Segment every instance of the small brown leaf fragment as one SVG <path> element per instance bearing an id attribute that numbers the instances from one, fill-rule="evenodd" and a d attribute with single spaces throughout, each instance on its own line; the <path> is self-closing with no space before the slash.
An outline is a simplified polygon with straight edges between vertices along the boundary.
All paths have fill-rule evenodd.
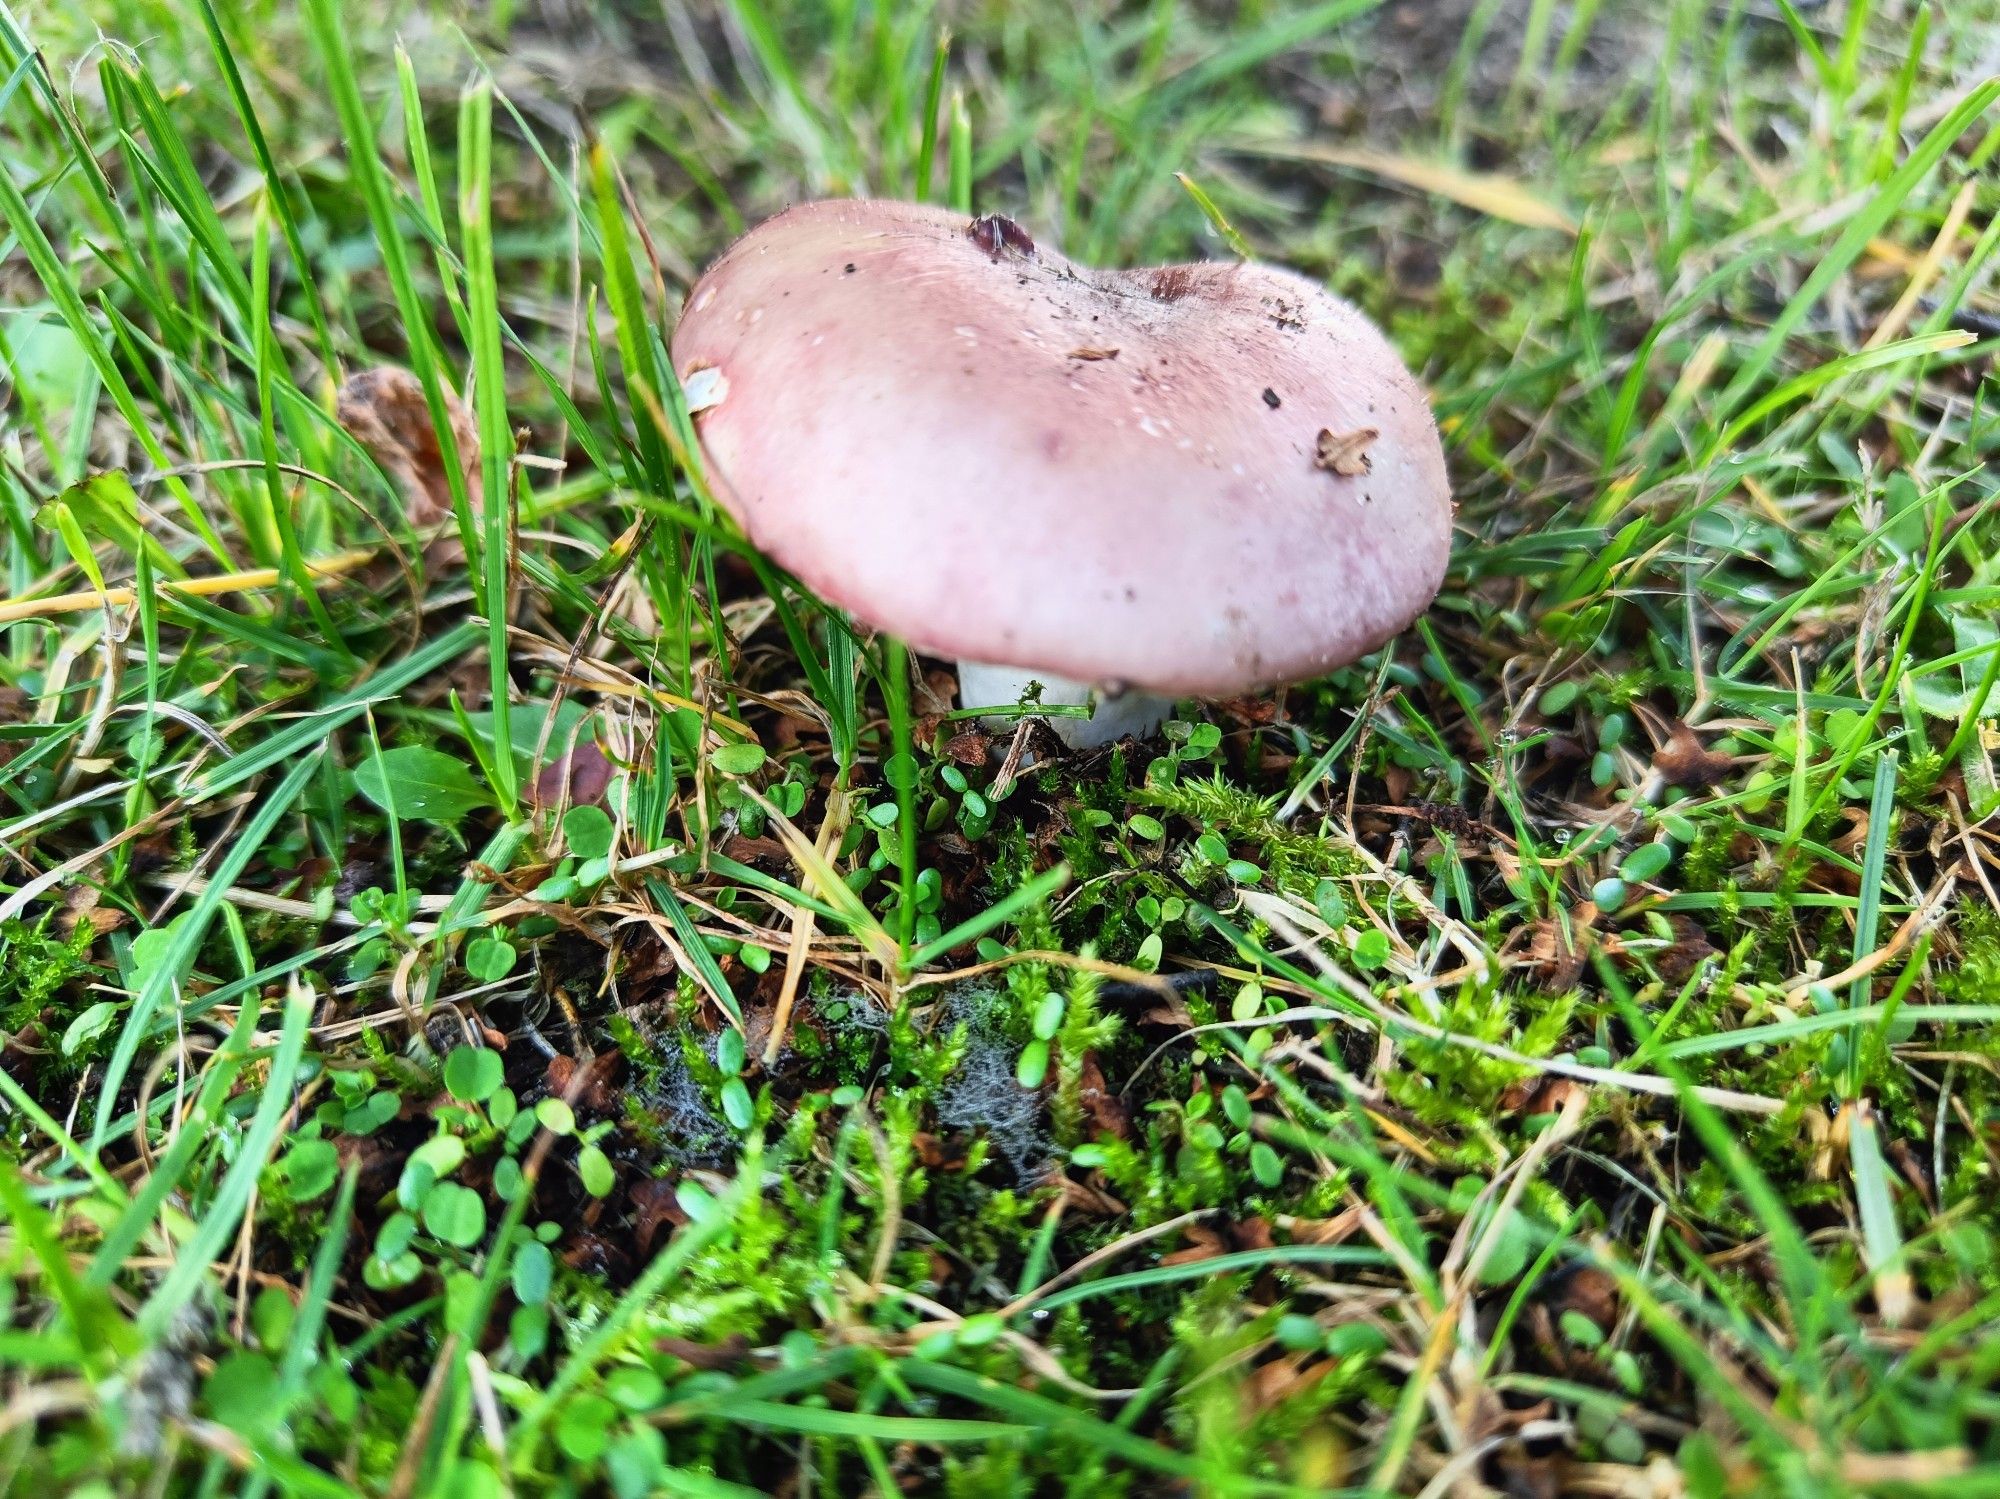
<path id="1" fill-rule="evenodd" d="M 1159 1263 L 1163 1266 L 1172 1266 L 1203 1261 L 1219 1257 L 1228 1251 L 1228 1245 L 1219 1232 L 1202 1224 L 1195 1224 L 1187 1227 L 1183 1232 L 1189 1243 L 1187 1247 L 1163 1255 Z"/>
<path id="2" fill-rule="evenodd" d="M 1108 1087 L 1095 1052 L 1084 1052 L 1078 1070 L 1079 1100 L 1085 1113 L 1098 1131 L 1124 1139 L 1129 1133 L 1129 1113 L 1123 1101 Z"/>
<path id="3" fill-rule="evenodd" d="M 991 742 L 991 737 L 974 729 L 968 729 L 952 736 L 944 746 L 944 753 L 959 764 L 974 768 L 982 767 L 986 762 Z"/>
<path id="4" fill-rule="evenodd" d="M 1557 1317 L 1572 1311 L 1585 1315 L 1601 1332 L 1609 1333 L 1618 1319 L 1621 1305 L 1617 1283 L 1608 1273 L 1591 1266 L 1581 1266 L 1568 1276 L 1556 1278 L 1544 1297 Z"/>
<path id="5" fill-rule="evenodd" d="M 746 1337 L 739 1332 L 731 1334 L 718 1343 L 706 1344 L 673 1336 L 662 1336 L 655 1339 L 655 1349 L 701 1371 L 717 1371 L 738 1368 L 749 1361 L 750 1345 Z"/>
<path id="6" fill-rule="evenodd" d="M 1539 984 L 1549 992 L 1558 993 L 1575 986 L 1597 940 L 1592 928 L 1597 914 L 1594 904 L 1586 903 L 1570 912 L 1566 922 L 1547 917 L 1518 928 L 1506 945 L 1507 955 L 1525 958 L 1524 967 L 1534 973 Z"/>
<path id="7" fill-rule="evenodd" d="M 790 851 L 778 840 L 767 837 L 749 838 L 735 833 L 726 839 L 720 850 L 727 857 L 742 863 L 780 869 L 787 867 L 791 859 Z"/>
<path id="8" fill-rule="evenodd" d="M 1704 961 L 1718 952 L 1701 926 L 1689 917 L 1679 913 L 1670 913 L 1667 918 L 1673 934 L 1670 944 L 1654 954 L 1654 964 L 1661 978 L 1668 983 L 1677 985 L 1686 979 Z"/>
<path id="9" fill-rule="evenodd" d="M 1323 429 L 1318 433 L 1315 466 L 1343 477 L 1360 477 L 1372 472 L 1372 461 L 1366 449 L 1379 437 L 1379 429 L 1363 427 L 1339 435 L 1328 429 Z"/>
<path id="10" fill-rule="evenodd" d="M 401 489 L 412 528 L 422 531 L 437 526 L 452 516 L 451 488 L 440 441 L 419 380 L 407 369 L 386 365 L 359 372 L 342 383 L 335 402 L 338 420 L 370 453 Z M 471 415 L 458 395 L 446 390 L 444 400 L 470 504 L 476 511 L 482 503 L 479 440 Z"/>
<path id="11" fill-rule="evenodd" d="M 1239 1251 L 1266 1250 L 1273 1248 L 1276 1242 L 1271 1221 L 1260 1215 L 1227 1224 L 1227 1234 Z"/>
<path id="12" fill-rule="evenodd" d="M 581 1274 L 602 1279 L 623 1279 L 630 1274 L 631 1257 L 625 1249 L 604 1236 L 586 1229 L 577 1231 L 563 1248 L 560 1258 L 567 1267 Z"/>
<path id="13" fill-rule="evenodd" d="M 1348 1241 L 1363 1225 L 1363 1214 L 1358 1208 L 1350 1208 L 1330 1219 L 1280 1218 L 1279 1224 L 1296 1244 L 1336 1244 Z"/>
<path id="14" fill-rule="evenodd" d="M 117 909 L 102 906 L 99 891 L 86 885 L 74 886 L 65 896 L 62 908 L 55 916 L 56 929 L 66 939 L 73 937 L 79 926 L 87 927 L 94 939 L 116 929 L 126 921 L 125 913 Z"/>
<path id="15" fill-rule="evenodd" d="M 936 1135 L 926 1131 L 916 1131 L 910 1138 L 918 1160 L 928 1170 L 961 1170 L 966 1162 L 964 1152 L 952 1148 Z"/>
<path id="16" fill-rule="evenodd" d="M 1508 1442 L 1499 1449 L 1492 1460 L 1500 1485 L 1500 1492 L 1510 1499 L 1559 1499 L 1564 1490 L 1566 1459 L 1560 1452 L 1545 1454 L 1532 1453 L 1519 1442 Z M 1669 1488 L 1658 1492 L 1673 1492 Z"/>
<path id="17" fill-rule="evenodd" d="M 1252 1370 L 1245 1391 L 1245 1397 L 1253 1414 L 1262 1414 L 1299 1395 L 1324 1378 L 1334 1366 L 1330 1361 L 1322 1360 L 1308 1364 L 1301 1355 L 1291 1355 L 1257 1366 Z"/>
<path id="18" fill-rule="evenodd" d="M 674 1183 L 657 1178 L 645 1178 L 633 1184 L 629 1192 L 632 1214 L 632 1232 L 638 1253 L 642 1256 L 649 1255 L 663 1228 L 682 1227 L 690 1220 L 678 1204 Z"/>
<path id="19" fill-rule="evenodd" d="M 545 1079 L 549 1092 L 556 1097 L 569 1099 L 578 1112 L 600 1115 L 608 1115 L 619 1111 L 621 1094 L 615 1086 L 624 1069 L 624 1054 L 613 1049 L 596 1054 L 583 1064 L 581 1081 L 577 1079 L 578 1063 L 570 1056 L 559 1054 L 549 1059 L 545 1071 Z"/>
<path id="20" fill-rule="evenodd" d="M 1066 1208 L 1094 1217 L 1121 1217 L 1129 1210 L 1127 1205 L 1101 1187 L 1102 1173 L 1092 1172 L 1092 1181 L 1086 1182 L 1063 1176 L 1055 1176 L 1047 1183 L 1063 1196 Z"/>
<path id="21" fill-rule="evenodd" d="M 1098 361 L 1116 359 L 1121 351 L 1118 347 L 1100 347 L 1082 346 L 1069 351 L 1068 358 L 1081 361 Z"/>
<path id="22" fill-rule="evenodd" d="M 567 792 L 569 805 L 603 804 L 612 776 L 612 764 L 593 740 L 584 740 L 540 769 L 530 796 L 537 806 L 554 805 Z"/>
<path id="23" fill-rule="evenodd" d="M 1730 756 L 1705 749 L 1691 727 L 1681 722 L 1675 722 L 1668 739 L 1654 754 L 1653 766 L 1669 785 L 1698 789 L 1710 788 L 1726 777 L 1733 764 Z"/>

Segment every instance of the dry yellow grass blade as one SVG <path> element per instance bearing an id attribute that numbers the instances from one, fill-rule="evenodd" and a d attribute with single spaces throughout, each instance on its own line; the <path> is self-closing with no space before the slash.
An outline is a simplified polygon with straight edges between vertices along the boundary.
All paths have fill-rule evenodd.
<path id="1" fill-rule="evenodd" d="M 105 590 L 87 590 L 37 598 L 18 598 L 0 601 L 0 624 L 29 619 L 132 604 L 136 593 L 131 587 L 117 587 Z M 160 582 L 162 592 L 197 597 L 209 597 L 273 587 L 284 579 L 280 569 L 261 568 L 208 577 Z M 306 561 L 307 568 L 316 577 L 337 578 L 369 562 L 376 554 L 375 549 L 358 549 Z"/>
<path id="2" fill-rule="evenodd" d="M 1437 161 L 1365 149 L 1306 145 L 1279 148 L 1256 145 L 1236 146 L 1241 152 L 1277 159 L 1318 163 L 1358 171 L 1420 191 L 1440 196 L 1491 217 L 1529 227 L 1555 230 L 1574 235 L 1578 223 L 1567 213 L 1514 179 L 1497 174 L 1471 172 Z"/>
<path id="3" fill-rule="evenodd" d="M 1958 247 L 1961 233 L 1973 204 L 1977 182 L 1967 181 L 1951 203 L 1942 226 L 1929 247 L 1911 269 L 1908 282 L 1900 297 L 1863 346 L 1867 349 L 1877 348 L 1900 336 L 1923 297 Z"/>

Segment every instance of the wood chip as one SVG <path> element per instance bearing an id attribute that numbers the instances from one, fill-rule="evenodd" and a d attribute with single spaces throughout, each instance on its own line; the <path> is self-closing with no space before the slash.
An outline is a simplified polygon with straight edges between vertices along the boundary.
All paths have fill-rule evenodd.
<path id="1" fill-rule="evenodd" d="M 1070 350 L 1067 358 L 1083 361 L 1097 361 L 1114 359 L 1118 357 L 1120 349 L 1116 347 L 1094 347 L 1084 346 Z"/>
<path id="2" fill-rule="evenodd" d="M 1315 466 L 1343 477 L 1358 477 L 1370 473 L 1373 464 L 1366 449 L 1379 437 L 1379 430 L 1374 428 L 1361 428 L 1338 435 L 1329 429 L 1323 429 L 1318 433 Z"/>

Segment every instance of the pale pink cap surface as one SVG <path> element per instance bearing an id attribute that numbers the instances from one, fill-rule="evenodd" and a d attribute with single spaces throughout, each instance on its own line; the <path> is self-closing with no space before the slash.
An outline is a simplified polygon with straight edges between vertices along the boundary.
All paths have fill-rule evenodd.
<path id="1" fill-rule="evenodd" d="M 1415 619 L 1435 595 L 1447 564 L 1452 512 L 1443 454 L 1426 395 L 1373 324 L 1345 303 L 1289 271 L 1229 262 L 1106 273 L 1074 265 L 1007 228 L 930 206 L 838 200 L 793 207 L 742 237 L 695 285 L 671 344 L 677 371 L 718 370 L 696 424 L 713 488 L 755 545 L 827 599 L 933 655 L 1014 665 L 1086 682 L 1201 697 L 1316 676 L 1372 651 Z"/>

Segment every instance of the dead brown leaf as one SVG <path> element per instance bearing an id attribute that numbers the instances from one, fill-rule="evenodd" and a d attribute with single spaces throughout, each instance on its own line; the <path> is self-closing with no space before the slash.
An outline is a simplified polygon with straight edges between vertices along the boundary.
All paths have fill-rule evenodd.
<path id="1" fill-rule="evenodd" d="M 1550 992 L 1562 992 L 1576 986 L 1596 938 L 1592 929 L 1598 912 L 1594 904 L 1586 902 L 1568 912 L 1568 921 L 1544 917 L 1519 928 L 1509 939 L 1504 949 L 1508 956 L 1521 956 L 1540 984 Z"/>
<path id="2" fill-rule="evenodd" d="M 1281 1218 L 1279 1224 L 1295 1243 L 1308 1244 L 1339 1244 L 1351 1238 L 1362 1226 L 1364 1216 L 1360 1208 L 1350 1208 L 1328 1219 Z"/>
<path id="3" fill-rule="evenodd" d="M 580 743 L 541 769 L 534 782 L 533 799 L 537 806 L 554 805 L 562 796 L 566 787 L 570 805 L 602 805 L 612 777 L 612 764 L 594 741 L 587 740 Z"/>
<path id="4" fill-rule="evenodd" d="M 1366 451 L 1379 436 L 1379 429 L 1364 427 L 1339 435 L 1328 429 L 1323 429 L 1318 433 L 1315 466 L 1343 477 L 1359 477 L 1371 472 L 1373 462 Z"/>
<path id="5" fill-rule="evenodd" d="M 953 1149 L 936 1135 L 927 1131 L 916 1131 L 911 1137 L 911 1142 L 920 1163 L 928 1170 L 961 1170 L 965 1164 L 964 1151 Z"/>
<path id="6" fill-rule="evenodd" d="M 1259 1365 L 1253 1370 L 1245 1394 L 1253 1415 L 1267 1412 L 1323 1379 L 1334 1366 L 1329 1360 L 1319 1360 L 1308 1364 L 1303 1355 L 1288 1355 Z"/>
<path id="7" fill-rule="evenodd" d="M 944 746 L 944 754 L 957 763 L 972 768 L 983 767 L 986 762 L 991 744 L 991 737 L 975 729 L 966 729 L 952 736 Z"/>
<path id="8" fill-rule="evenodd" d="M 1732 767 L 1731 756 L 1705 749 L 1691 727 L 1678 721 L 1673 724 L 1667 741 L 1654 753 L 1653 766 L 1668 784 L 1695 789 L 1708 789 L 1724 779 Z"/>
<path id="9" fill-rule="evenodd" d="M 1276 1242 L 1271 1221 L 1260 1215 L 1233 1222 L 1228 1225 L 1228 1236 L 1239 1251 L 1266 1250 L 1275 1247 Z"/>
<path id="10" fill-rule="evenodd" d="M 658 1350 L 700 1371 L 724 1371 L 740 1367 L 749 1360 L 750 1342 L 742 1333 L 733 1333 L 717 1344 L 705 1344 L 669 1335 L 657 1337 L 653 1345 Z"/>
<path id="11" fill-rule="evenodd" d="M 1079 1097 L 1084 1112 L 1099 1131 L 1123 1139 L 1129 1135 L 1129 1113 L 1124 1103 L 1107 1085 L 1095 1052 L 1085 1052 L 1080 1061 L 1078 1072 Z"/>
<path id="12" fill-rule="evenodd" d="M 1229 1251 L 1229 1244 L 1218 1231 L 1203 1224 L 1192 1224 L 1183 1229 L 1183 1236 L 1188 1242 L 1188 1247 L 1162 1255 L 1160 1263 L 1165 1266 L 1194 1263 L 1220 1257 Z"/>
<path id="13" fill-rule="evenodd" d="M 633 1234 L 638 1254 L 642 1257 L 650 1256 L 662 1228 L 684 1226 L 689 1220 L 677 1201 L 674 1182 L 649 1177 L 634 1183 L 628 1193 L 633 1215 Z"/>
<path id="14" fill-rule="evenodd" d="M 451 488 L 441 444 L 420 383 L 409 370 L 386 364 L 351 375 L 338 390 L 336 408 L 339 423 L 364 446 L 401 489 L 412 528 L 422 531 L 438 526 L 452 516 Z M 469 501 L 476 510 L 483 502 L 478 432 L 462 399 L 447 389 L 444 401 Z"/>
<path id="15" fill-rule="evenodd" d="M 1120 1217 L 1128 1211 L 1127 1205 L 1094 1182 L 1086 1182 L 1063 1176 L 1057 1184 L 1069 1208 L 1093 1217 Z M 1100 1179 L 1102 1174 L 1092 1173 Z"/>
<path id="16" fill-rule="evenodd" d="M 563 1249 L 560 1257 L 566 1266 L 580 1274 L 622 1282 L 630 1273 L 631 1259 L 626 1250 L 606 1237 L 586 1229 L 576 1232 Z"/>
<path id="17" fill-rule="evenodd" d="M 1620 1301 L 1616 1280 L 1606 1272 L 1593 1266 L 1584 1265 L 1558 1281 L 1548 1297 L 1549 1304 L 1558 1317 L 1570 1311 L 1580 1312 L 1606 1334 L 1611 1330 L 1619 1315 Z"/>
<path id="18" fill-rule="evenodd" d="M 551 1093 L 559 1097 L 571 1097 L 576 1110 L 602 1116 L 619 1113 L 622 1109 L 621 1094 L 616 1085 L 624 1070 L 624 1055 L 615 1049 L 608 1049 L 593 1056 L 584 1067 L 584 1076 L 572 1096 L 571 1090 L 578 1064 L 569 1056 L 560 1054 L 549 1059 L 546 1071 L 547 1084 Z"/>
<path id="19" fill-rule="evenodd" d="M 127 918 L 122 910 L 102 905 L 100 893 L 93 887 L 85 885 L 73 886 L 65 896 L 62 909 L 57 913 L 55 921 L 57 931 L 65 938 L 72 937 L 79 926 L 86 926 L 93 937 L 101 936 L 123 925 Z"/>
<path id="20" fill-rule="evenodd" d="M 1680 913 L 1669 913 L 1667 919 L 1673 931 L 1673 940 L 1668 947 L 1655 954 L 1654 963 L 1661 978 L 1668 983 L 1680 984 L 1704 961 L 1719 951 L 1710 941 L 1704 929 L 1690 917 Z"/>
<path id="21" fill-rule="evenodd" d="M 1162 1026 L 1178 1030 L 1191 1029 L 1195 1023 L 1192 1013 L 1181 999 L 1177 991 L 1167 990 L 1160 993 L 1159 1001 L 1141 1014 L 1140 1019 L 1143 1024 Z"/>

